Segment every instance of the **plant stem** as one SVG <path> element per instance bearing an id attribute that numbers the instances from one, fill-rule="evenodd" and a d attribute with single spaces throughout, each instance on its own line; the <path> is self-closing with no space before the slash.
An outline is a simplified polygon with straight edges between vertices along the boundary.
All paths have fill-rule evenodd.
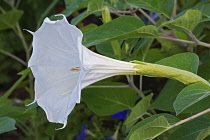
<path id="1" fill-rule="evenodd" d="M 18 35 L 23 45 L 26 55 L 26 61 L 28 62 L 30 55 L 29 57 L 30 54 L 29 53 L 28 46 L 23 35 L 23 33 L 20 27 L 19 23 L 18 22 L 16 26 L 18 33 Z"/>
<path id="2" fill-rule="evenodd" d="M 14 59 L 24 65 L 27 66 L 27 63 L 21 59 L 14 55 L 10 53 L 0 49 L 0 53 L 1 53 L 10 57 Z"/>
<path id="3" fill-rule="evenodd" d="M 158 38 L 165 39 L 177 42 L 187 43 L 192 44 L 203 46 L 210 48 L 210 44 L 203 42 L 200 41 L 198 42 L 191 41 L 179 39 L 170 37 L 163 36 L 159 36 Z"/>
<path id="4" fill-rule="evenodd" d="M 39 27 L 40 26 L 42 21 L 48 14 L 55 6 L 58 2 L 60 0 L 53 0 L 48 7 L 47 9 L 46 7 L 46 9 L 43 13 L 39 19 L 37 23 L 37 27 Z"/>
<path id="5" fill-rule="evenodd" d="M 145 96 L 142 91 L 139 90 L 134 84 L 129 76 L 130 75 L 126 75 L 126 77 L 131 88 L 132 88 L 138 93 L 141 98 L 144 98 Z"/>
<path id="6" fill-rule="evenodd" d="M 177 0 L 174 0 L 174 7 L 172 15 L 174 18 L 176 16 L 177 8 Z"/>
<path id="7" fill-rule="evenodd" d="M 127 88 L 131 86 L 128 85 L 121 85 L 117 86 L 116 84 L 116 86 L 108 85 L 94 85 L 96 86 L 92 85 L 94 86 L 89 86 L 85 88 Z"/>
<path id="8" fill-rule="evenodd" d="M 3 14 L 4 13 L 7 12 L 0 6 L 0 12 L 1 10 Z"/>
<path id="9" fill-rule="evenodd" d="M 121 54 L 121 48 L 119 44 L 118 40 L 115 40 L 111 41 L 112 48 L 114 52 L 114 54 L 120 56 Z"/>
<path id="10" fill-rule="evenodd" d="M 108 7 L 104 7 L 102 10 L 102 17 L 104 24 L 110 22 L 112 19 L 110 13 L 110 11 Z M 112 42 L 111 40 L 111 45 L 115 55 L 121 56 L 121 48 L 119 44 L 118 40 L 113 40 Z"/>
<path id="11" fill-rule="evenodd" d="M 94 126 L 99 133 L 102 139 L 105 139 L 103 135 L 100 130 L 95 121 L 92 122 Z"/>
<path id="12" fill-rule="evenodd" d="M 138 9 L 147 19 L 148 17 L 148 19 L 151 23 L 155 25 L 156 23 L 149 15 L 140 8 Z"/>
<path id="13" fill-rule="evenodd" d="M 179 122 L 171 126 L 166 130 L 168 130 L 182 124 L 196 118 L 205 114 L 209 112 L 210 112 L 210 108 L 207 109 L 199 113 L 194 115 Z"/>

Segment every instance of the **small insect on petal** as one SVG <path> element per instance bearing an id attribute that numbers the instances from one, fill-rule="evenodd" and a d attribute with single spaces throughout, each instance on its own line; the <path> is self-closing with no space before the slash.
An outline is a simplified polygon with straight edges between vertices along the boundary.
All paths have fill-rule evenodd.
<path id="1" fill-rule="evenodd" d="M 70 71 L 80 71 L 81 70 L 80 67 L 74 67 L 76 68 L 71 68 Z"/>

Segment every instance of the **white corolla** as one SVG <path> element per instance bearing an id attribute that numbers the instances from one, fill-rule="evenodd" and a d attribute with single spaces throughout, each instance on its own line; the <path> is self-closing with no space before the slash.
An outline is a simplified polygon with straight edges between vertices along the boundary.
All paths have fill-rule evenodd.
<path id="1" fill-rule="evenodd" d="M 47 18 L 45 19 L 43 25 L 35 32 L 28 31 L 33 35 L 33 52 L 28 65 L 30 67 L 35 78 L 35 99 L 33 103 L 36 102 L 43 108 L 46 113 L 47 117 L 50 122 L 60 123 L 64 124 L 64 128 L 66 125 L 68 116 L 76 104 L 80 102 L 81 89 L 95 82 L 111 76 L 118 75 L 136 74 L 135 64 L 112 59 L 95 53 L 91 51 L 82 45 L 82 38 L 83 34 L 76 26 L 70 25 L 64 15 L 62 20 L 52 21 Z"/>

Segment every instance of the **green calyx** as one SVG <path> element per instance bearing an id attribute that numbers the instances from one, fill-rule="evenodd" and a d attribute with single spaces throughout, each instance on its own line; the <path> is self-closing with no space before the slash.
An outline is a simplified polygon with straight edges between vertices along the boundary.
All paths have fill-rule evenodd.
<path id="1" fill-rule="evenodd" d="M 205 84 L 209 85 L 209 82 L 208 82 L 204 79 L 197 75 L 188 71 L 183 70 L 167 66 L 162 65 L 154 64 L 138 61 L 131 61 L 136 64 L 138 64 L 133 67 L 139 70 L 135 71 L 138 73 L 136 74 L 143 75 L 159 77 L 164 77 L 177 80 L 183 83 L 188 85 L 191 84 L 201 82 Z"/>

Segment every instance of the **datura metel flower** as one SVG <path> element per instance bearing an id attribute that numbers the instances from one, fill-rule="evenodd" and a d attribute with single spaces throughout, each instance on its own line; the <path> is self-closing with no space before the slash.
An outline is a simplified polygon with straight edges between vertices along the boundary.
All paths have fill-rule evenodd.
<path id="1" fill-rule="evenodd" d="M 68 116 L 71 112 L 76 104 L 76 103 L 80 103 L 80 99 L 81 89 L 82 89 L 91 84 L 100 80 L 116 75 L 132 75 L 136 74 L 141 75 L 146 75 L 171 78 L 178 80 L 186 84 L 191 84 L 199 82 L 209 85 L 207 81 L 197 75 L 187 71 L 166 66 L 137 61 L 133 61 L 134 63 L 125 62 L 113 59 L 94 53 L 82 45 L 82 32 L 75 26 L 69 24 L 65 16 L 64 15 L 62 20 L 52 21 L 47 17 L 41 27 L 35 32 L 28 31 L 33 35 L 33 52 L 28 65 L 30 67 L 35 78 L 35 99 L 33 103 L 36 102 L 43 108 L 46 113 L 47 117 L 50 122 L 60 123 L 64 124 L 63 129 L 66 125 Z"/>
<path id="2" fill-rule="evenodd" d="M 81 89 L 97 81 L 116 75 L 136 74 L 135 64 L 112 59 L 95 53 L 91 51 L 82 45 L 82 38 L 83 34 L 77 27 L 69 24 L 64 15 L 62 20 L 52 21 L 47 17 L 41 27 L 35 32 L 28 31 L 33 35 L 33 52 L 28 64 L 29 68 L 30 67 L 35 78 L 35 99 L 33 103 L 36 102 L 39 106 L 43 108 L 47 115 L 47 119 L 51 122 L 60 123 L 64 124 L 63 129 L 66 125 L 68 116 L 76 104 L 76 103 L 80 103 L 80 99 Z"/>

